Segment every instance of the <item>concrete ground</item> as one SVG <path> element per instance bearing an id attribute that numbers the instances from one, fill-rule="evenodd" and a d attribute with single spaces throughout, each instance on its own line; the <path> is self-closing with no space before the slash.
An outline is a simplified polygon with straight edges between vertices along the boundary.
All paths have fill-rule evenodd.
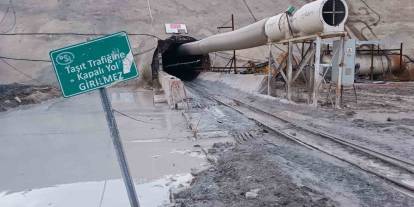
<path id="1" fill-rule="evenodd" d="M 0 172 L 0 206 L 15 207 L 26 206 L 30 207 L 47 206 L 99 206 L 101 201 L 103 206 L 128 206 L 128 200 L 122 181 L 100 101 L 98 93 L 94 92 L 69 99 L 60 98 L 47 101 L 40 105 L 31 105 L 19 107 L 0 114 L 0 124 L 2 129 L 0 133 L 0 161 L 2 168 Z M 131 118 L 118 114 L 116 116 L 132 174 L 142 206 L 157 206 L 169 201 L 169 188 L 191 181 L 191 168 L 202 169 L 207 165 L 204 155 L 200 147 L 208 148 L 213 140 L 192 141 L 193 133 L 188 129 L 184 118 L 179 111 L 171 111 L 166 104 L 153 104 L 152 91 L 145 90 L 111 89 L 110 94 L 113 107 Z"/>

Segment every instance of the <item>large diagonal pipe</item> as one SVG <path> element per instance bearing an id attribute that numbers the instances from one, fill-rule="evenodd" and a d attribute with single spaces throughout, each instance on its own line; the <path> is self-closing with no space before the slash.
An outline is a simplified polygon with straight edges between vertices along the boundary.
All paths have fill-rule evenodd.
<path id="1" fill-rule="evenodd" d="M 201 40 L 181 45 L 178 49 L 179 55 L 203 55 L 212 52 L 245 49 L 265 45 L 269 40 L 274 41 L 280 41 L 293 36 L 302 36 L 314 34 L 321 32 L 327 32 L 344 31 L 344 25 L 348 16 L 348 6 L 344 0 L 318 0 L 305 5 L 292 14 L 284 13 L 268 18 L 262 20 L 255 23 L 234 31 L 211 36 Z"/>

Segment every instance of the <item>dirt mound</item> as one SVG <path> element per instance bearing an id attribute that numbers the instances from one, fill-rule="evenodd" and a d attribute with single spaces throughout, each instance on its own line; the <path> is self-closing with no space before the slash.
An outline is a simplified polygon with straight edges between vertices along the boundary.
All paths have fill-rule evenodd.
<path id="1" fill-rule="evenodd" d="M 0 111 L 5 111 L 8 109 L 23 105 L 39 103 L 46 100 L 53 98 L 58 97 L 60 94 L 59 90 L 51 86 L 45 85 L 38 86 L 13 83 L 15 84 L 0 84 Z"/>
<path id="2" fill-rule="evenodd" d="M 268 160 L 260 150 L 253 150 L 238 146 L 225 152 L 223 145 L 216 146 L 213 151 L 219 154 L 217 163 L 211 168 L 196 175 L 190 188 L 175 194 L 174 196 L 175 206 L 184 207 L 188 206 L 195 207 L 215 207 L 264 206 L 293 206 L 316 207 L 335 206 L 335 202 L 315 190 L 305 187 L 301 187 L 293 183 L 291 177 L 281 171 L 275 162 Z"/>

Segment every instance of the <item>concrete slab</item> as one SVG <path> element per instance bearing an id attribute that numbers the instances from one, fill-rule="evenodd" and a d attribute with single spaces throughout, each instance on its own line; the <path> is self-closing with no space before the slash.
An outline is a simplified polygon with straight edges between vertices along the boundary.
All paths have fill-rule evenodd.
<path id="1" fill-rule="evenodd" d="M 164 93 L 166 99 L 170 107 L 173 108 L 177 107 L 179 103 L 183 103 L 187 97 L 183 82 L 178 78 L 167 73 L 162 71 L 160 71 L 158 75 L 158 79 L 160 83 Z"/>

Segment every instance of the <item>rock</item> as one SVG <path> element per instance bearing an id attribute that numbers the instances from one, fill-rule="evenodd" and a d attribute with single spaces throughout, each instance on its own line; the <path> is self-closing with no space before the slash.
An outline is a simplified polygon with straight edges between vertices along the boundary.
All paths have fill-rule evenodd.
<path id="1" fill-rule="evenodd" d="M 191 168 L 191 172 L 190 172 L 193 177 L 194 175 L 194 177 L 198 175 L 202 172 L 204 171 L 199 169 L 193 168 Z"/>
<path id="2" fill-rule="evenodd" d="M 208 153 L 213 154 L 217 153 L 217 149 L 213 148 L 212 149 L 208 149 Z"/>
<path id="3" fill-rule="evenodd" d="M 344 113 L 348 116 L 353 116 L 357 113 L 354 111 L 348 111 Z"/>
<path id="4" fill-rule="evenodd" d="M 260 189 L 254 189 L 252 190 L 248 191 L 250 192 L 246 192 L 245 197 L 246 195 L 246 199 L 256 199 L 258 196 L 258 192 L 259 194 Z"/>
<path id="5" fill-rule="evenodd" d="M 22 102 L 20 98 L 17 96 L 13 98 L 19 103 L 21 103 Z"/>
<path id="6" fill-rule="evenodd" d="M 218 160 L 217 157 L 209 155 L 207 155 L 206 159 L 211 163 L 215 164 L 215 162 L 216 164 Z"/>

